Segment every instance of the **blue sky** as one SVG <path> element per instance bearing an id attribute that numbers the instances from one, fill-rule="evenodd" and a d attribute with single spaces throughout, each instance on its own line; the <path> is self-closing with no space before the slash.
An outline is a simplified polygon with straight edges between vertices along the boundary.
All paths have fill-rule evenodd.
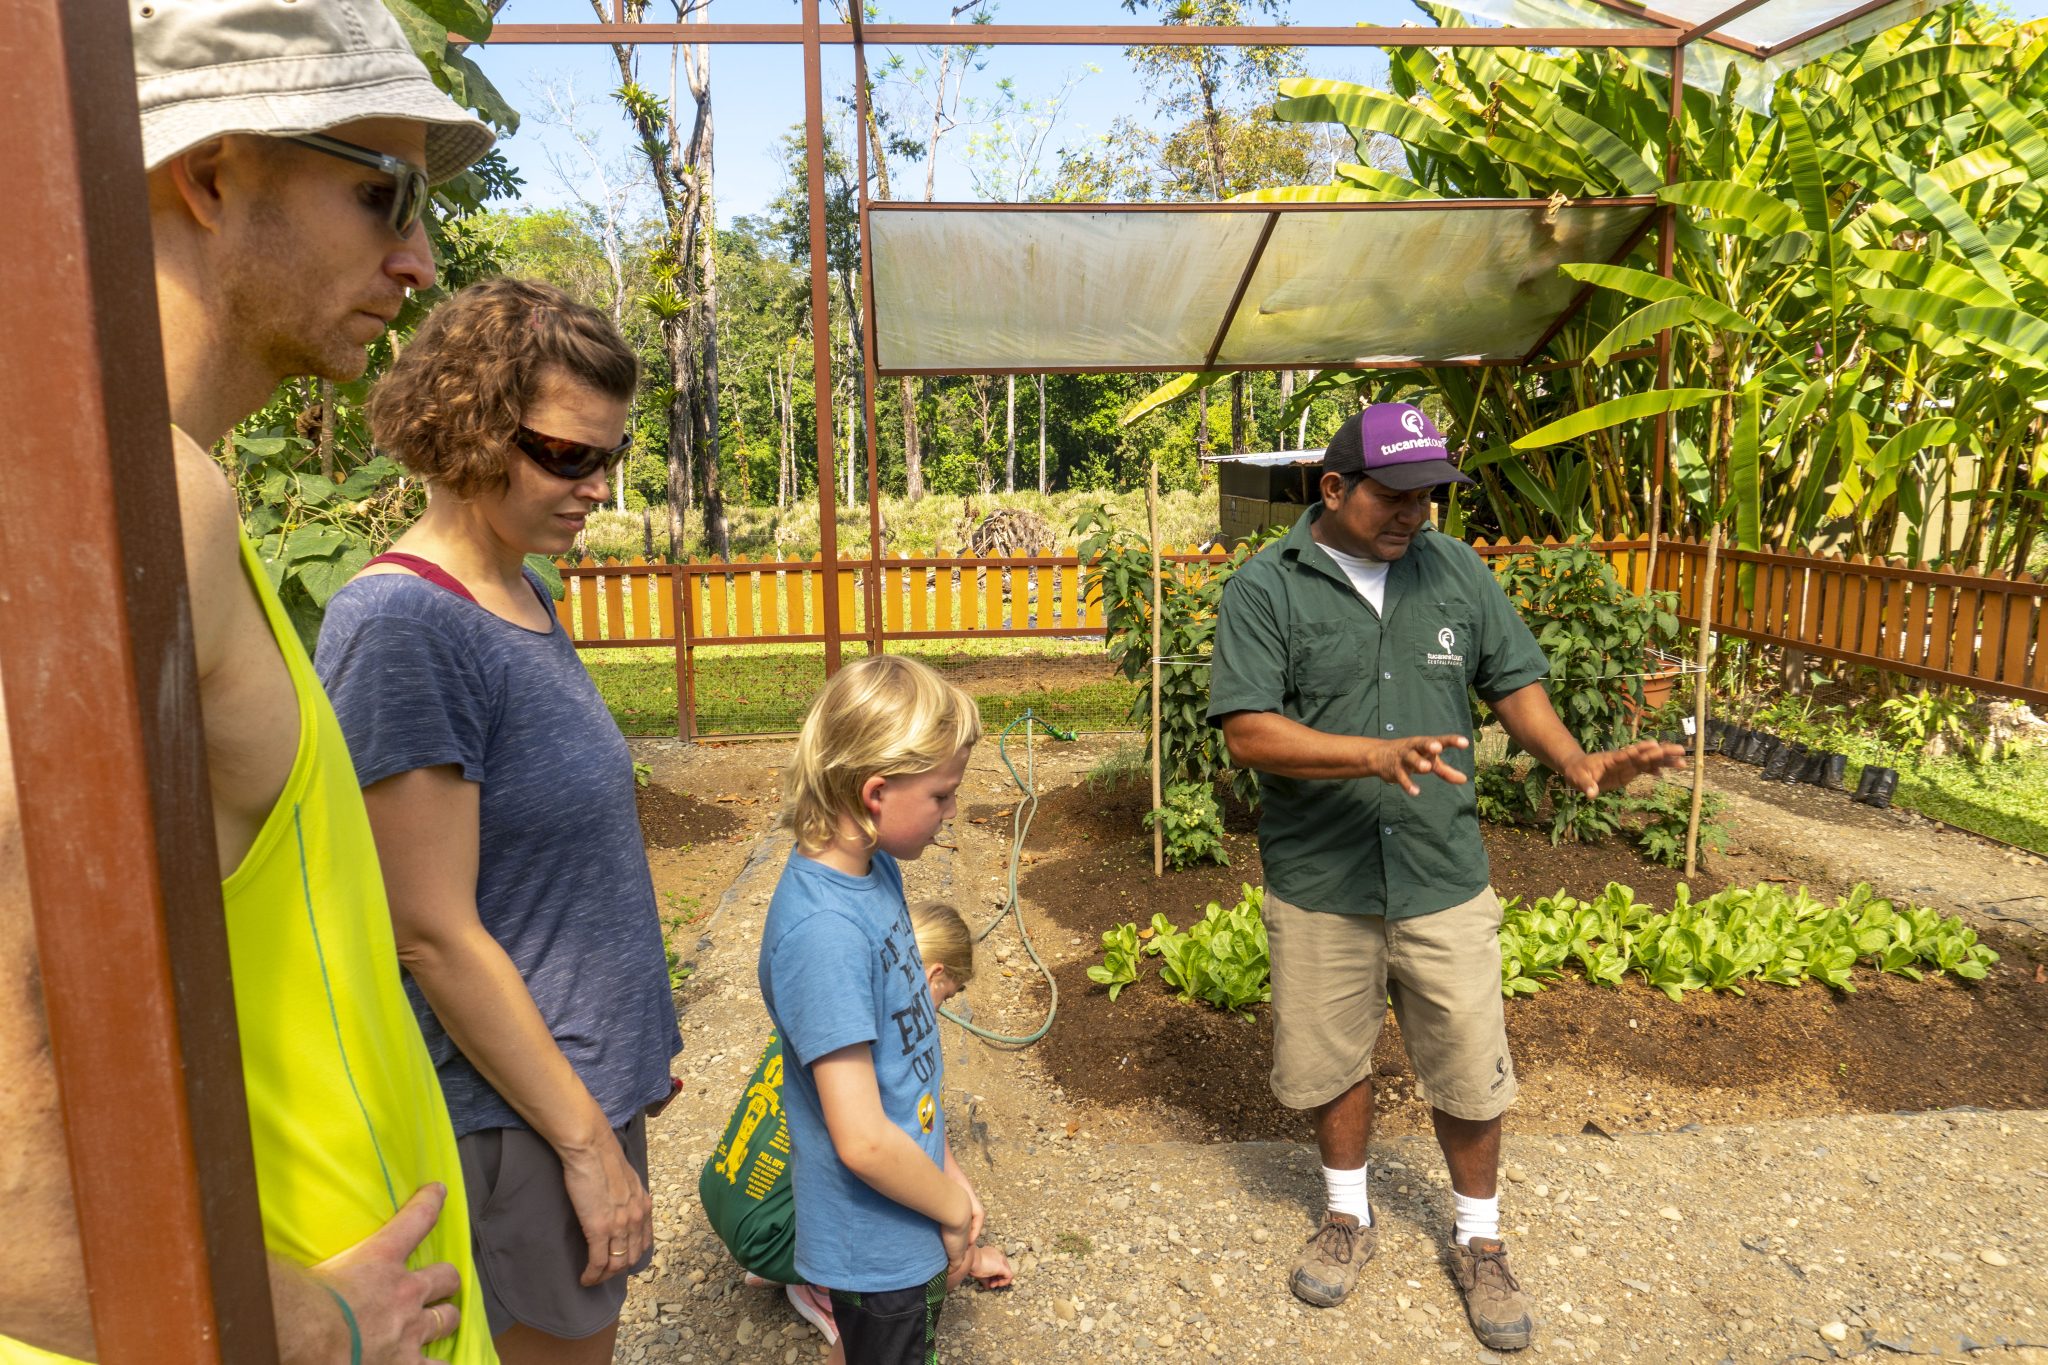
<path id="1" fill-rule="evenodd" d="M 526 179 L 525 201 L 546 208 L 574 201 L 550 159 L 572 170 L 579 160 L 565 134 L 530 115 L 544 105 L 543 82 L 570 87 L 587 105 L 579 112 L 584 128 L 597 136 L 602 156 L 629 163 L 632 149 L 623 115 L 608 94 L 617 84 L 617 64 L 609 47 L 511 46 L 479 52 L 476 58 L 511 103 L 530 117 L 504 150 Z M 719 46 L 710 48 L 720 221 L 761 211 L 776 192 L 779 175 L 776 144 L 803 116 L 801 48 Z M 981 69 L 968 77 L 967 94 L 990 96 L 1004 78 L 1026 99 L 1052 94 L 1092 66 L 1067 101 L 1052 143 L 1077 143 L 1104 131 L 1124 113 L 1151 120 L 1141 85 L 1118 48 L 1008 47 L 980 53 Z M 1304 25 L 1403 24 L 1424 18 L 1407 0 L 1289 0 L 1289 20 Z M 994 15 L 1002 23 L 1144 23 L 1109 0 L 998 0 Z M 1303 74 L 1377 83 L 1385 67 L 1378 53 L 1369 49 L 1308 49 Z M 936 192 L 939 199 L 977 198 L 964 162 L 969 133 L 962 128 L 942 143 Z M 587 0 L 508 0 L 500 22 L 588 22 L 593 17 Z M 713 0 L 709 16 L 713 21 L 797 20 L 800 12 L 791 0 Z M 896 22 L 945 22 L 949 0 L 884 0 L 883 17 Z M 826 47 L 823 58 L 827 101 L 852 90 L 851 49 Z M 641 82 L 665 96 L 668 85 L 668 48 L 648 46 L 640 51 Z M 2048 0 L 2018 0 L 2009 7 L 2025 18 L 2048 13 Z M 922 164 L 912 169 L 915 184 L 895 186 L 898 197 L 922 197 Z M 649 16 L 667 17 L 668 5 L 657 0 Z M 882 51 L 870 48 L 870 69 L 880 67 Z M 914 49 L 903 54 L 913 64 L 923 59 Z"/>

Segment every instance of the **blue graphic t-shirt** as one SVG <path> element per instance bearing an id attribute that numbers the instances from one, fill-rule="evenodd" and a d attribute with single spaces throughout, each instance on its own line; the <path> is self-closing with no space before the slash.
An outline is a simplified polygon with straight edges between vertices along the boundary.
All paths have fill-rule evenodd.
<path id="1" fill-rule="evenodd" d="M 811 1284 L 853 1292 L 879 1292 L 923 1285 L 947 1266 L 937 1222 L 882 1196 L 840 1162 L 827 1130 L 811 1066 L 821 1057 L 852 1044 L 870 1043 L 883 1112 L 943 1168 L 946 1150 L 941 1094 L 943 1061 L 936 1015 L 908 914 L 899 867 L 891 856 L 877 850 L 866 877 L 848 876 L 792 850 L 768 910 L 758 965 L 760 987 L 790 1064 L 784 1072 L 784 1106 L 791 1138 L 797 1212 L 795 1268 Z"/>

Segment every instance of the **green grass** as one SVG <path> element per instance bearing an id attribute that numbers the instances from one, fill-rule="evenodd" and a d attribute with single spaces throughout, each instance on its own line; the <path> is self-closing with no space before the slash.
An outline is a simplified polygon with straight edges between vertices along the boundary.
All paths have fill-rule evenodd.
<path id="1" fill-rule="evenodd" d="M 699 733 L 744 735 L 792 732 L 800 727 L 808 705 L 825 681 L 822 646 L 799 644 L 700 648 L 697 652 L 694 675 Z M 674 735 L 677 728 L 677 690 L 673 652 L 664 648 L 583 651 L 582 657 L 620 729 L 630 735 Z M 969 682 L 979 704 L 985 729 L 993 733 L 1029 709 L 1054 726 L 1095 732 L 1130 729 L 1129 712 L 1139 688 L 1118 678 L 1106 675 L 1102 680 L 1028 691 L 994 691 Z M 1100 642 L 991 641 L 898 642 L 890 651 L 922 659 L 945 671 L 947 661 L 963 659 L 1077 657 L 1104 658 Z M 861 645 L 848 646 L 847 658 L 860 658 Z"/>
<path id="2" fill-rule="evenodd" d="M 1899 783 L 1892 803 L 1930 818 L 2048 856 L 2048 752 L 2034 750 L 1975 765 L 1959 757 L 1930 759 L 1892 754 L 1852 761 L 1849 782 L 1853 790 L 1864 762 L 1882 762 L 1899 769 Z"/>
<path id="3" fill-rule="evenodd" d="M 1893 805 L 2048 857 L 2048 746 L 2016 747 L 2000 759 L 1976 762 L 1959 755 L 1930 758 L 1887 741 L 1870 710 L 1783 702 L 1763 708 L 1748 721 L 1777 736 L 1841 752 L 1849 759 L 1847 786 L 1853 791 L 1865 766 L 1873 764 L 1895 767 L 1900 781 L 1892 799 Z"/>

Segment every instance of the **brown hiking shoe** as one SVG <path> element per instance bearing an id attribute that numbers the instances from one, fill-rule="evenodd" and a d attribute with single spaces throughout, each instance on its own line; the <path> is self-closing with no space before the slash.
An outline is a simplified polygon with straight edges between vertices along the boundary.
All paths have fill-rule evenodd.
<path id="1" fill-rule="evenodd" d="M 1465 1246 L 1451 1245 L 1451 1262 L 1454 1275 L 1465 1298 L 1469 1318 L 1480 1344 L 1492 1350 L 1521 1350 L 1530 1344 L 1533 1333 L 1533 1320 L 1527 1299 L 1507 1265 L 1505 1245 L 1497 1239 L 1474 1237 Z"/>
<path id="2" fill-rule="evenodd" d="M 1356 1283 L 1359 1267 L 1372 1257 L 1376 1248 L 1376 1231 L 1369 1225 L 1363 1225 L 1352 1215 L 1326 1211 L 1324 1222 L 1293 1270 L 1289 1281 L 1292 1292 L 1305 1302 L 1320 1307 L 1334 1307 L 1346 1297 Z"/>

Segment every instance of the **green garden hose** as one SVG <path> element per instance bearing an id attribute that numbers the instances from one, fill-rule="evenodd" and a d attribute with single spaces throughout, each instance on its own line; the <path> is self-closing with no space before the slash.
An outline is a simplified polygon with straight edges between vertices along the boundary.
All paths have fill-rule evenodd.
<path id="1" fill-rule="evenodd" d="M 1018 883 L 1021 850 L 1036 809 L 1038 795 L 1035 783 L 1035 753 L 1032 742 L 1034 725 L 1041 726 L 1054 738 L 1072 743 L 1074 734 L 1065 732 L 1037 717 L 1029 707 L 1004 727 L 999 736 L 999 752 L 1014 784 L 1023 795 L 1014 810 L 1012 844 L 1009 856 L 1006 905 L 974 936 L 977 944 L 984 940 L 1008 917 L 1014 916 L 1022 943 L 1034 966 L 1044 976 L 1051 996 L 1043 1024 L 1027 1035 L 1007 1035 L 983 1028 L 941 1006 L 940 1014 L 972 1033 L 988 1041 L 1021 1047 L 1033 1044 L 1047 1035 L 1056 1017 L 1058 1002 L 1057 982 L 1038 954 L 1023 921 Z M 1027 745 L 1027 776 L 1020 777 L 1007 752 L 1007 736 L 1020 724 L 1025 726 Z"/>

